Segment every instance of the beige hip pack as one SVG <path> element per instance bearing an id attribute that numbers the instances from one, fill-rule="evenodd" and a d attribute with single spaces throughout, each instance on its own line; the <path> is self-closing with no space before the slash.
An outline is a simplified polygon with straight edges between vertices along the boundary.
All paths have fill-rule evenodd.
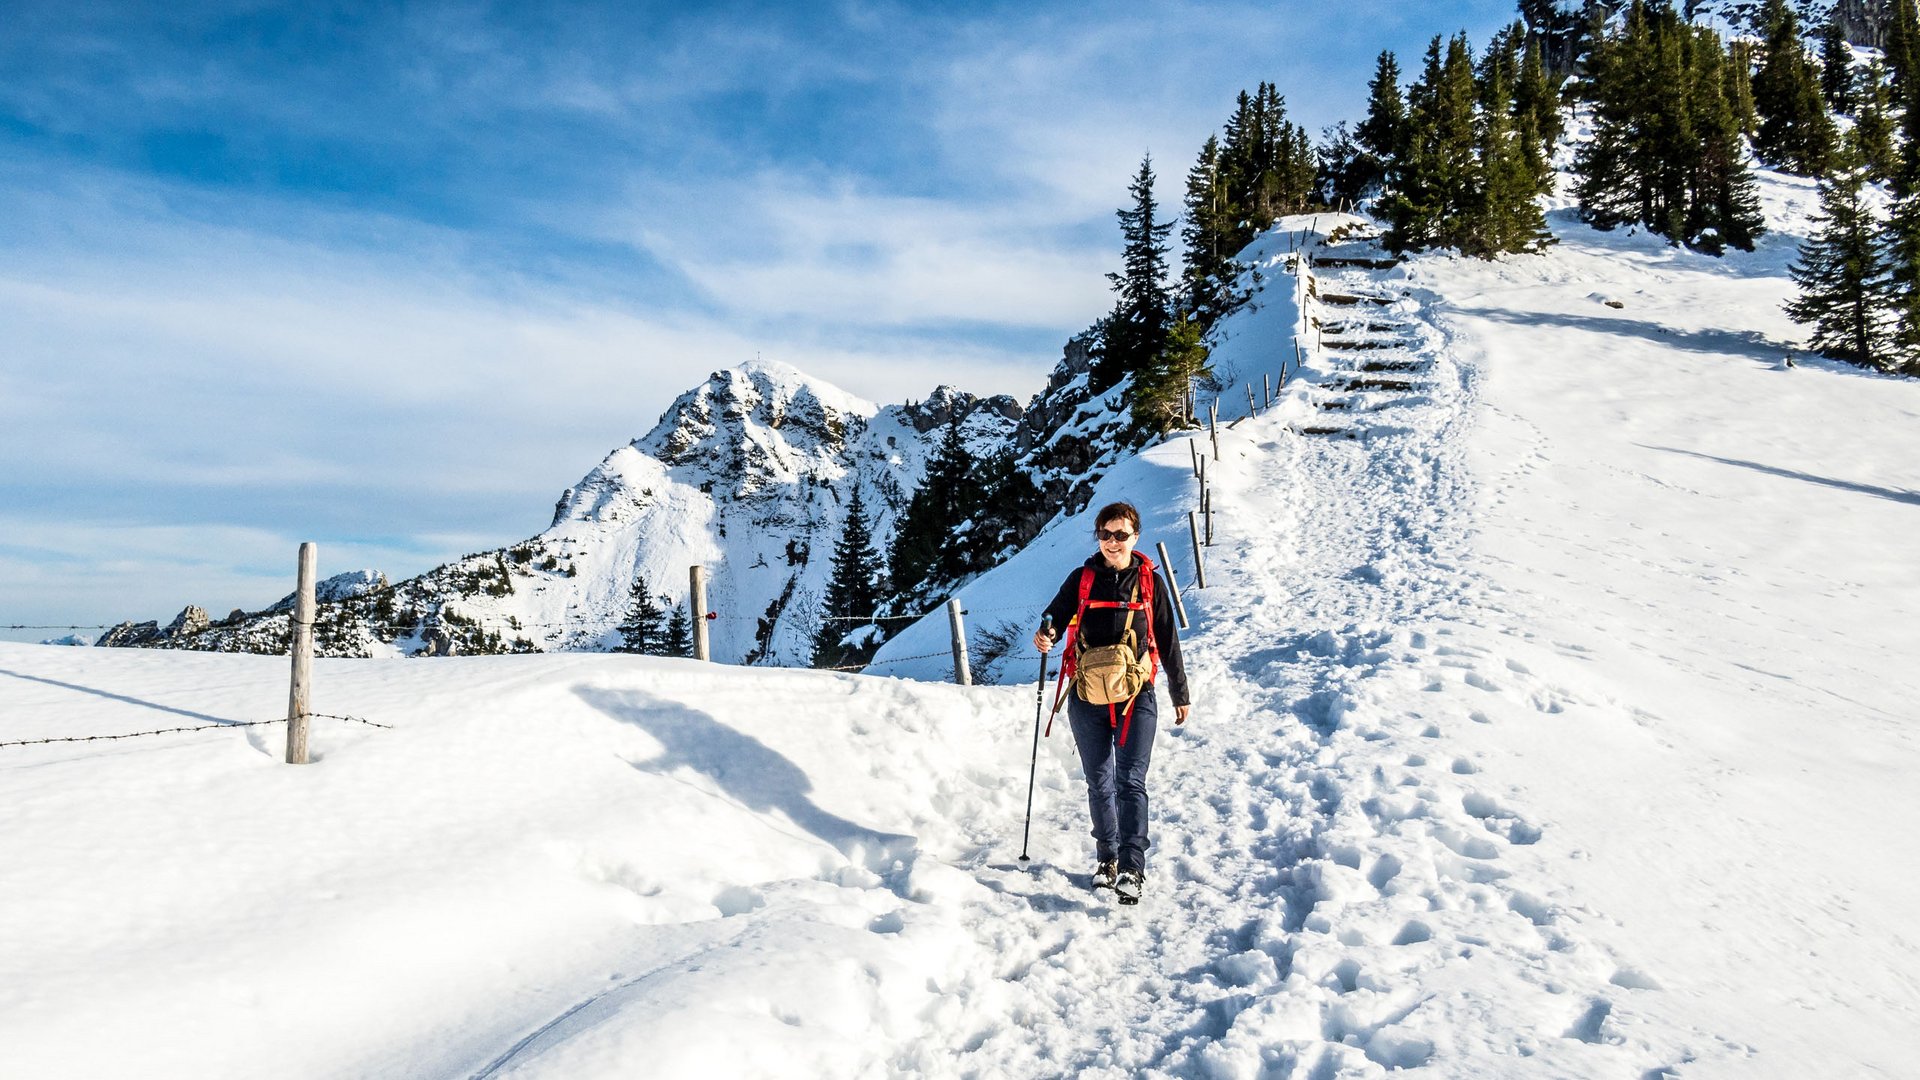
<path id="1" fill-rule="evenodd" d="M 1081 700 L 1094 704 L 1116 704 L 1130 700 L 1149 684 L 1153 675 L 1153 667 L 1147 659 L 1138 655 L 1133 644 L 1135 636 L 1129 627 L 1126 642 L 1112 645 L 1084 648 L 1076 659 L 1072 690 Z"/>

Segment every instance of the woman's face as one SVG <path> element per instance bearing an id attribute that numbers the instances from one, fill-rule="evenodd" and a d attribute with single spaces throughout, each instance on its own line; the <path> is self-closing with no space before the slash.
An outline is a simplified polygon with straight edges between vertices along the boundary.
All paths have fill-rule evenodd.
<path id="1" fill-rule="evenodd" d="M 1099 524 L 1096 529 L 1096 536 L 1102 556 L 1109 565 L 1120 568 L 1131 564 L 1133 552 L 1140 536 L 1126 517 L 1119 517 Z"/>

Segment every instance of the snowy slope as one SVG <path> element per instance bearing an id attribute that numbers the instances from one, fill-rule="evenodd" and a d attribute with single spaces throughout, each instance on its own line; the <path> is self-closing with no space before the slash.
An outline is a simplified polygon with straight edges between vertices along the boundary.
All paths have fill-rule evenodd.
<path id="1" fill-rule="evenodd" d="M 11 1067 L 31 1076 L 752 1076 L 1765 1077 L 1913 1075 L 1920 956 L 1903 914 L 1914 891 L 1920 578 L 1909 539 L 1920 514 L 1920 385 L 1785 357 L 1784 271 L 1811 189 L 1769 178 L 1774 235 L 1758 253 L 1713 260 L 1555 218 L 1558 247 L 1493 265 L 1429 255 L 1393 268 L 1287 272 L 1288 222 L 1261 241 L 1258 302 L 1223 325 L 1222 373 L 1253 383 L 1301 338 L 1314 348 L 1275 406 L 1221 433 L 1207 589 L 1187 593 L 1195 719 L 1157 744 L 1149 901 L 1124 912 L 1086 895 L 1085 809 L 1069 739 L 1058 731 L 1040 749 L 1032 870 L 1016 864 L 1039 661 L 1025 648 L 976 668 L 1006 685 L 981 687 L 578 654 L 320 665 L 316 708 L 395 724 L 392 730 L 319 720 L 317 765 L 277 765 L 278 727 L 0 749 L 0 1038 Z M 0 741 L 259 718 L 282 707 L 284 659 L 0 645 Z M 1082 513 L 965 590 L 973 627 L 1023 629 L 1089 544 Z M 1117 464 L 1093 498 L 1132 497 L 1190 586 L 1184 515 L 1196 501 L 1188 444 L 1175 440 Z M 943 678 L 946 628 L 930 621 L 889 644 L 874 672 Z"/>
<path id="2" fill-rule="evenodd" d="M 723 662 L 805 666 L 811 658 L 835 544 L 844 528 L 846 506 L 859 488 L 876 541 L 883 551 L 950 417 L 959 415 L 963 440 L 984 458 L 1009 442 L 1022 411 L 1009 396 L 981 399 L 943 385 L 924 401 L 880 407 L 781 363 L 759 360 L 715 373 L 672 403 L 649 434 L 617 448 L 559 499 L 550 529 L 515 544 L 465 557 L 384 589 L 359 589 L 334 604 L 323 594 L 316 626 L 320 655 L 349 657 L 419 655 L 433 627 L 450 634 L 458 652 L 607 651 L 619 645 L 636 575 L 645 578 L 655 603 L 685 606 L 692 565 L 708 570 L 711 655 Z M 164 633 L 156 623 L 122 624 L 101 642 L 216 651 L 285 652 L 288 602 L 267 610 L 210 625 L 206 613 L 191 607 Z M 361 572 L 340 578 L 342 585 L 379 576 Z"/>

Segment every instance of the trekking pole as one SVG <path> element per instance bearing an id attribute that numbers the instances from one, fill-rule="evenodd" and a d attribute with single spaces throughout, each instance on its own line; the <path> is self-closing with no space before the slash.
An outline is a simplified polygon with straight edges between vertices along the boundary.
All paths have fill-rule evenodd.
<path id="1" fill-rule="evenodd" d="M 1034 789 L 1037 770 L 1037 749 L 1040 736 L 1041 715 L 1044 710 L 1044 701 L 1047 670 L 1047 654 L 1042 652 L 1040 662 L 1040 670 L 1036 696 L 1036 710 L 1032 754 L 1030 761 L 1030 776 L 1025 825 L 1023 829 L 1023 848 L 1018 860 L 1023 863 L 1030 861 L 1028 850 Z M 1043 619 L 1042 630 L 1048 637 L 1052 636 L 1052 620 L 1050 615 Z"/>

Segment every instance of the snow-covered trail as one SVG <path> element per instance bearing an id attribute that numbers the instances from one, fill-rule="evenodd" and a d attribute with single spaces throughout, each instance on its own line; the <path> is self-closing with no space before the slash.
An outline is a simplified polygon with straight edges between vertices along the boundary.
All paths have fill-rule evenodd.
<path id="1" fill-rule="evenodd" d="M 1188 643 L 1198 712 L 1186 731 L 1163 728 L 1152 779 L 1157 835 L 1147 904 L 1134 911 L 1046 897 L 1084 882 L 1087 842 L 1077 783 L 1050 794 L 1043 845 L 1071 869 L 1029 881 L 1004 863 L 982 870 L 999 892 L 973 916 L 985 953 L 952 989 L 966 1002 L 961 1075 L 1361 1076 L 1430 1064 L 1446 1075 L 1630 1075 L 1717 1052 L 1712 1035 L 1640 1022 L 1625 999 L 1653 981 L 1608 953 L 1555 900 L 1551 863 L 1567 854 L 1483 778 L 1472 754 L 1453 752 L 1465 727 L 1492 722 L 1459 699 L 1537 682 L 1484 624 L 1499 592 L 1469 565 L 1475 487 L 1465 430 L 1475 416 L 1475 371 L 1455 362 L 1424 295 L 1405 295 L 1369 319 L 1397 324 L 1408 348 L 1327 354 L 1315 361 L 1322 383 L 1368 359 L 1418 362 L 1411 392 L 1362 392 L 1342 411 L 1361 438 L 1293 435 L 1322 389 L 1306 387 L 1277 409 L 1224 435 L 1213 490 L 1219 525 L 1208 591 L 1188 593 L 1200 627 Z M 1406 291 L 1364 271 L 1321 272 L 1321 290 L 1391 295 Z M 1534 690 L 1542 714 L 1558 711 L 1551 689 Z"/>

